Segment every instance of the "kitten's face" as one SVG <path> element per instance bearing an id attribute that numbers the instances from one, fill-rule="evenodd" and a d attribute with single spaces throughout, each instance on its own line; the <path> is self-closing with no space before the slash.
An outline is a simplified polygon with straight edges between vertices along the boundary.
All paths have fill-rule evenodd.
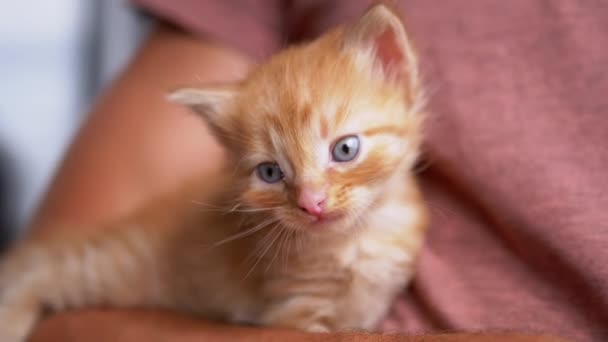
<path id="1" fill-rule="evenodd" d="M 238 111 L 243 119 L 238 138 L 242 140 L 238 157 L 242 158 L 240 166 L 247 178 L 247 185 L 240 200 L 250 208 L 273 208 L 272 213 L 288 226 L 303 229 L 338 229 L 350 226 L 363 216 L 380 196 L 386 185 L 396 173 L 405 171 L 404 164 L 410 165 L 417 153 L 418 115 L 409 112 L 403 97 L 403 88 L 386 84 L 367 69 L 359 67 L 348 58 L 326 58 L 296 50 L 276 60 L 259 71 L 242 90 Z"/>
<path id="2" fill-rule="evenodd" d="M 272 216 L 289 228 L 317 231 L 343 231 L 354 227 L 381 198 L 384 191 L 390 191 L 390 182 L 396 177 L 405 177 L 416 156 L 420 137 L 420 117 L 416 111 L 417 90 L 395 63 L 411 57 L 394 50 L 403 46 L 388 45 L 388 61 L 380 60 L 383 46 L 371 48 L 345 49 L 346 32 L 336 30 L 312 44 L 287 50 L 256 70 L 246 81 L 231 92 L 230 103 L 224 107 L 224 118 L 210 124 L 220 131 L 218 135 L 235 155 L 238 160 L 236 175 L 240 175 L 242 191 L 238 200 L 244 206 Z M 381 30 L 382 40 L 386 32 Z"/>

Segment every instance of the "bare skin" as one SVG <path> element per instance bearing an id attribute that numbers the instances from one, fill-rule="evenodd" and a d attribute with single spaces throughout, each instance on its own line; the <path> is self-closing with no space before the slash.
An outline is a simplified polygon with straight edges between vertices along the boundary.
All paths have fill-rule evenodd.
<path id="1" fill-rule="evenodd" d="M 66 224 L 87 227 L 95 227 L 101 222 L 119 217 L 145 204 L 151 198 L 173 190 L 185 180 L 195 177 L 212 181 L 222 162 L 222 152 L 215 140 L 208 134 L 202 120 L 185 109 L 166 101 L 166 95 L 170 89 L 183 85 L 212 82 L 233 81 L 244 76 L 252 63 L 249 59 L 231 50 L 210 44 L 172 28 L 164 26 L 155 31 L 144 45 L 130 66 L 97 102 L 69 151 L 33 222 L 33 227 L 55 227 Z"/>
<path id="2" fill-rule="evenodd" d="M 351 341 L 358 342 L 504 342 L 539 342 L 562 341 L 551 337 L 505 334 L 446 334 L 409 336 L 354 333 L 313 334 L 290 330 L 264 329 L 249 327 L 236 327 L 214 324 L 175 314 L 138 311 L 114 311 L 108 312 L 90 311 L 64 314 L 52 319 L 44 321 L 31 339 L 32 342 L 60 341 L 70 342 L 74 341 L 103 342 L 110 341 L 114 342 L 147 341 L 153 342 L 160 341 L 190 342 L 199 341 L 262 341 L 266 342 L 299 341 L 324 342 Z"/>
<path id="3" fill-rule="evenodd" d="M 51 227 L 97 227 L 100 223 L 115 219 L 145 204 L 149 199 L 170 191 L 187 179 L 195 177 L 212 182 L 224 161 L 221 149 L 205 128 L 201 120 L 184 109 L 167 102 L 164 96 L 168 90 L 180 85 L 238 80 L 245 75 L 254 63 L 251 59 L 225 47 L 216 45 L 163 24 L 152 34 L 129 67 L 97 102 L 69 151 L 32 223 L 33 233 L 50 232 Z M 181 342 L 207 340 L 226 341 L 363 341 L 557 341 L 549 337 L 504 335 L 476 335 L 462 334 L 415 336 L 345 333 L 314 335 L 296 331 L 228 326 L 201 321 L 194 318 L 167 312 L 122 311 L 83 311 L 56 315 L 41 322 L 31 339 L 35 342 L 56 341 L 172 341 Z"/>

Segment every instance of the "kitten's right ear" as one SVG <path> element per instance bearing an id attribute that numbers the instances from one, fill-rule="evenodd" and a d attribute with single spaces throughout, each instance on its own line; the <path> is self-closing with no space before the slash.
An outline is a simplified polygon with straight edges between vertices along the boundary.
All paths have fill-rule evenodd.
<path id="1" fill-rule="evenodd" d="M 390 5 L 386 2 L 380 2 L 372 7 L 357 21 L 346 29 L 342 43 L 342 48 L 353 55 L 371 57 L 374 65 L 379 66 L 383 74 L 387 79 L 404 83 L 409 87 L 411 92 L 416 92 L 418 84 L 418 68 L 417 57 L 410 39 L 404 27 L 403 21 L 395 7 Z"/>
<path id="2" fill-rule="evenodd" d="M 195 87 L 177 89 L 168 94 L 168 99 L 172 102 L 187 106 L 202 117 L 215 132 L 218 135 L 224 135 L 228 133 L 231 125 L 228 108 L 233 103 L 238 91 L 235 86 L 212 86 L 208 87 L 194 88 Z"/>

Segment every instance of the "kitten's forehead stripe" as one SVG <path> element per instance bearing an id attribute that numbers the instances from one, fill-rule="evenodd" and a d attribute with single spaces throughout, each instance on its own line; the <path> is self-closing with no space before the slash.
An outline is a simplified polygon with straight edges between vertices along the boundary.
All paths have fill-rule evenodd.
<path id="1" fill-rule="evenodd" d="M 394 126 L 379 126 L 381 127 L 377 127 L 369 129 L 363 131 L 362 134 L 366 136 L 383 135 L 394 135 L 400 137 L 406 136 L 408 132 L 408 130 L 402 127 Z"/>
<path id="2" fill-rule="evenodd" d="M 337 124 L 338 125 L 342 125 L 348 120 L 348 116 L 350 112 L 347 104 L 343 104 L 339 106 L 338 105 L 335 115 L 335 120 Z"/>
<path id="3" fill-rule="evenodd" d="M 272 132 L 268 132 L 268 134 L 261 134 L 261 138 L 263 142 L 264 150 L 267 151 L 274 151 L 275 149 L 273 142 Z"/>
<path id="4" fill-rule="evenodd" d="M 328 138 L 329 131 L 329 127 L 328 118 L 327 120 L 326 116 L 322 115 L 320 118 L 320 123 L 319 121 L 320 128 L 320 132 L 321 136 L 324 140 Z"/>
<path id="5" fill-rule="evenodd" d="M 309 126 L 313 118 L 312 107 L 310 103 L 305 103 L 302 108 L 298 109 L 296 109 L 297 112 L 292 114 L 295 118 L 299 117 L 302 127 L 306 127 Z"/>

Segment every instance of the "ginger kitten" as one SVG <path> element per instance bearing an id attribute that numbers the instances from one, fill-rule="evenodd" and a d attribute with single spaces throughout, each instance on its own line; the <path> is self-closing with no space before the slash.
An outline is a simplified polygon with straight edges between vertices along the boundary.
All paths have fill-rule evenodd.
<path id="1" fill-rule="evenodd" d="M 309 44 L 288 48 L 254 71 L 240 84 L 180 89 L 169 95 L 173 101 L 192 107 L 206 122 L 231 156 L 223 179 L 217 181 L 217 189 L 204 189 L 209 196 L 195 205 L 189 201 L 197 196 L 195 187 L 190 186 L 136 214 L 94 233 L 56 233 L 52 237 L 24 240 L 3 262 L 0 269 L 0 341 L 23 342 L 42 313 L 95 306 L 165 308 L 228 321 L 297 328 L 309 331 L 330 331 L 350 329 L 373 329 L 388 310 L 393 299 L 412 278 L 415 259 L 424 239 L 426 212 L 411 170 L 419 151 L 423 116 L 416 57 L 399 17 L 384 5 L 375 5 L 354 24 L 330 32 Z"/>

